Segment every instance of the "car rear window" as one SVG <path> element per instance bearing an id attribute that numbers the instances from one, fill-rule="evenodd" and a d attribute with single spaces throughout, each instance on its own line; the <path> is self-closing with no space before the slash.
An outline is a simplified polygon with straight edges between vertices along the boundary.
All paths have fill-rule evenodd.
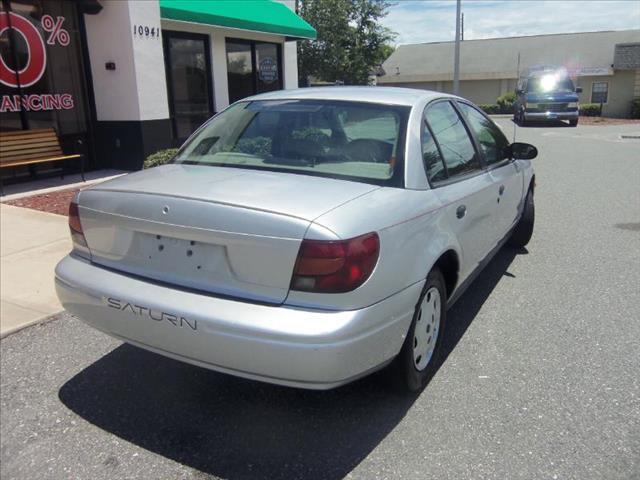
<path id="1" fill-rule="evenodd" d="M 257 169 L 340 178 L 390 186 L 402 186 L 405 129 L 410 108 L 355 102 L 308 100 L 283 100 L 279 101 L 258 101 L 237 103 L 212 119 L 181 149 L 174 162 L 179 163 Z"/>

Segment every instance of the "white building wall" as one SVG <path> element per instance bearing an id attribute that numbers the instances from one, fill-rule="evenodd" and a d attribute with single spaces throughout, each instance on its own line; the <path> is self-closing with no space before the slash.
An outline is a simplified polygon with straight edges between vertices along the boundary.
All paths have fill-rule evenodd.
<path id="1" fill-rule="evenodd" d="M 210 36 L 212 57 L 211 65 L 213 70 L 212 74 L 214 93 L 214 103 L 216 111 L 220 111 L 229 105 L 229 99 L 226 52 L 225 37 L 224 33 L 216 28 Z"/>
<path id="2" fill-rule="evenodd" d="M 134 61 L 139 102 L 140 120 L 164 119 L 169 117 L 168 98 L 162 37 L 161 35 L 149 38 L 140 35 L 133 37 Z M 128 1 L 130 25 L 129 37 L 132 37 L 133 25 L 143 25 L 158 29 L 161 28 L 159 1 Z"/>
<path id="3" fill-rule="evenodd" d="M 289 42 L 285 42 L 283 50 L 283 85 L 284 89 L 294 89 L 298 88 L 298 77 L 297 54 L 297 42 L 293 41 Z"/>
<path id="4" fill-rule="evenodd" d="M 101 3 L 103 8 L 98 15 L 85 15 L 88 48 L 90 60 L 98 121 L 116 121 L 135 120 L 139 119 L 139 104 L 137 96 L 136 77 L 133 54 L 133 42 L 129 17 L 129 9 L 128 2 L 106 1 Z M 115 62 L 116 70 L 112 71 L 106 70 L 105 66 L 106 62 Z"/>
<path id="5" fill-rule="evenodd" d="M 98 121 L 132 121 L 165 119 L 169 116 L 162 44 L 161 35 L 150 38 L 134 36 L 133 25 L 141 25 L 160 28 L 160 11 L 158 2 L 148 1 L 142 2 L 134 1 L 106 0 L 101 3 L 103 8 L 98 15 L 85 15 L 88 48 L 92 74 Z M 107 62 L 115 62 L 116 70 L 107 70 L 105 66 Z"/>

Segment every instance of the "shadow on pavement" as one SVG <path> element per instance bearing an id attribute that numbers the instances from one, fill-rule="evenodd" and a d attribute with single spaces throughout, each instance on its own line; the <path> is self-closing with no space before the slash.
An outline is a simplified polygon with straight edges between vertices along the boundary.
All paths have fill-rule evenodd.
<path id="1" fill-rule="evenodd" d="M 392 391 L 383 372 L 338 389 L 322 392 L 299 390 L 244 380 L 188 365 L 127 345 L 123 344 L 76 375 L 60 388 L 59 397 L 63 404 L 89 422 L 131 443 L 195 469 L 227 479 L 262 478 L 287 478 L 324 479 L 343 478 L 371 452 L 401 421 L 417 397 Z M 449 313 L 449 323 L 444 343 L 446 357 L 455 347 L 496 285 L 507 270 L 517 253 L 502 248 Z"/>
<path id="2" fill-rule="evenodd" d="M 560 120 L 538 121 L 539 122 L 528 121 L 525 126 L 517 123 L 511 117 L 510 121 L 515 124 L 522 128 L 539 128 L 562 127 L 570 127 L 569 123 L 565 121 Z"/>

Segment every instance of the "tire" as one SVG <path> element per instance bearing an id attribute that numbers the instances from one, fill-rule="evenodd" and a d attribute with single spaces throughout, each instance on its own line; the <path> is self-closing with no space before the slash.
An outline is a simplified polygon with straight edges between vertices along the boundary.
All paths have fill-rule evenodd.
<path id="1" fill-rule="evenodd" d="M 446 322 L 446 288 L 443 274 L 437 269 L 433 269 L 429 274 L 415 308 L 413 319 L 401 350 L 394 362 L 392 373 L 397 385 L 403 390 L 413 392 L 419 392 L 425 387 L 436 372 L 439 361 Z M 424 350 L 416 348 L 419 340 Z"/>
<path id="2" fill-rule="evenodd" d="M 527 122 L 525 118 L 525 115 L 523 110 L 521 110 L 520 113 L 520 119 L 519 124 L 521 127 L 525 127 L 527 126 Z"/>
<path id="3" fill-rule="evenodd" d="M 578 124 L 578 119 L 572 119 L 570 120 L 569 121 L 569 126 L 572 127 L 576 127 Z"/>
<path id="4" fill-rule="evenodd" d="M 533 233 L 535 217 L 535 212 L 533 192 L 530 188 L 527 194 L 525 201 L 524 210 L 521 217 L 513 231 L 509 239 L 508 244 L 513 247 L 518 248 L 524 248 L 529 242 Z"/>

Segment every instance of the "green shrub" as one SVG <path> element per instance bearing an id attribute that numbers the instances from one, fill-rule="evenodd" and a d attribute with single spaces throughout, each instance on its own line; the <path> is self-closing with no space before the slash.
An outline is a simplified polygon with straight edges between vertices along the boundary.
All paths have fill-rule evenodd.
<path id="1" fill-rule="evenodd" d="M 631 103 L 631 118 L 634 119 L 640 119 L 640 98 L 635 98 Z"/>
<path id="2" fill-rule="evenodd" d="M 292 138 L 302 140 L 310 140 L 319 143 L 323 145 L 330 142 L 330 137 L 320 129 L 312 127 L 307 127 L 302 129 L 293 131 L 292 134 Z"/>
<path id="3" fill-rule="evenodd" d="M 508 92 L 503 95 L 499 96 L 497 100 L 497 104 L 501 113 L 513 113 L 513 105 L 516 99 L 515 92 Z"/>
<path id="4" fill-rule="evenodd" d="M 168 163 L 176 154 L 178 150 L 177 148 L 170 148 L 168 149 L 161 150 L 150 155 L 146 158 L 143 164 L 144 169 L 150 168 Z"/>
<path id="5" fill-rule="evenodd" d="M 264 157 L 270 154 L 272 142 L 271 138 L 265 137 L 254 137 L 250 138 L 240 138 L 234 148 L 230 149 L 231 151 L 243 153 L 251 155 Z"/>
<path id="6" fill-rule="evenodd" d="M 600 104 L 592 103 L 587 104 L 580 104 L 579 109 L 579 114 L 583 116 L 589 116 L 591 117 L 600 116 Z"/>
<path id="7" fill-rule="evenodd" d="M 490 114 L 496 114 L 500 113 L 500 107 L 496 104 L 482 104 L 478 105 L 485 113 Z"/>

